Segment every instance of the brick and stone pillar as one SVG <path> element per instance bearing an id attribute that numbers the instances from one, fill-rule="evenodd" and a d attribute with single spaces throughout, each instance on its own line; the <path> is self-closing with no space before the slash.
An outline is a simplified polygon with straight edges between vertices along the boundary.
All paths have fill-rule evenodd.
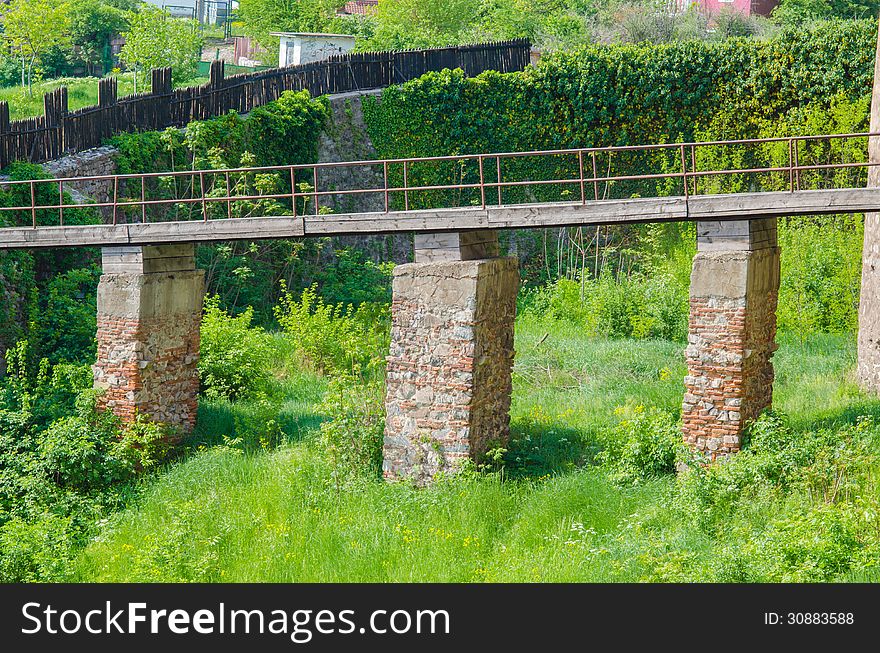
<path id="1" fill-rule="evenodd" d="M 103 273 L 99 283 L 97 301 L 97 361 L 93 367 L 95 388 L 104 390 L 101 400 L 103 406 L 128 422 L 140 414 L 176 429 L 182 435 L 192 430 L 196 422 L 201 312 L 204 294 L 204 272 L 195 268 L 194 249 L 191 245 L 180 245 L 103 248 Z"/>
<path id="2" fill-rule="evenodd" d="M 880 391 L 880 213 L 865 213 L 859 320 L 857 369 L 857 379 L 860 386 L 865 390 L 876 393 Z M 875 64 L 874 82 L 870 121 L 870 129 L 871 133 L 880 132 L 880 41 L 878 41 L 878 54 Z M 880 163 L 880 137 L 868 138 L 868 155 L 870 163 Z M 868 167 L 868 187 L 880 187 L 880 166 Z"/>
<path id="3" fill-rule="evenodd" d="M 771 405 L 774 374 L 771 358 L 775 350 L 776 313 L 780 274 L 780 264 L 775 218 L 748 221 L 698 223 L 698 252 L 694 260 L 691 282 L 689 335 L 686 356 L 688 371 L 682 413 L 684 440 L 712 460 L 740 451 L 743 427 Z"/>
<path id="4" fill-rule="evenodd" d="M 498 241 L 495 232 L 480 231 L 460 233 L 416 235 L 415 263 L 398 266 L 394 272 L 391 344 L 386 383 L 386 424 L 384 446 L 384 476 L 389 479 L 410 478 L 423 485 L 440 472 L 454 471 L 466 458 L 478 459 L 490 446 L 506 444 L 509 438 L 509 414 L 512 385 L 514 324 L 519 277 L 517 260 L 498 257 Z"/>

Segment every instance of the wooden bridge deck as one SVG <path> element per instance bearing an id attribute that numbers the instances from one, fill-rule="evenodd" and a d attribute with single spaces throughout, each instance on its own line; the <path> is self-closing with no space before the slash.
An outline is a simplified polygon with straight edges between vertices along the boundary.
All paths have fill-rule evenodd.
<path id="1" fill-rule="evenodd" d="M 131 224 L 22 227 L 0 229 L 0 249 L 16 249 L 140 245 L 241 240 L 279 239 L 308 236 L 383 234 L 399 232 L 436 232 L 481 229 L 524 229 L 549 227 L 630 224 L 669 221 L 725 221 L 787 216 L 880 212 L 880 188 L 866 188 L 654 198 L 518 205 L 370 213 L 259 217 Z"/>
<path id="2" fill-rule="evenodd" d="M 725 221 L 787 216 L 880 212 L 880 188 L 865 188 L 866 171 L 880 165 L 867 160 L 867 142 L 880 139 L 880 132 L 782 138 L 471 155 L 298 165 L 228 170 L 200 170 L 60 179 L 0 181 L 0 188 L 13 190 L 12 196 L 30 198 L 19 206 L 0 206 L 0 219 L 10 226 L 0 228 L 0 249 L 117 246 L 290 238 L 316 236 L 609 225 L 672 221 Z M 704 148 L 788 148 L 787 166 L 726 170 L 700 169 L 699 156 Z M 73 225 L 65 222 L 65 211 L 82 207 L 67 200 L 66 191 L 84 181 L 106 183 L 112 190 L 112 200 L 92 205 L 113 214 L 111 224 Z M 281 189 L 274 194 L 243 195 L 236 181 L 256 175 L 275 178 Z M 864 162 L 831 162 L 831 141 L 849 140 L 866 155 Z M 385 210 L 366 213 L 326 212 L 325 207 L 365 197 Z M 750 179 L 753 187 L 785 188 L 769 192 L 711 194 L 712 188 L 725 187 L 731 178 Z M 233 217 L 241 204 L 272 206 L 291 215 Z M 522 159 L 541 160 L 559 178 L 533 179 L 523 172 Z M 429 170 L 453 176 L 459 183 L 419 185 L 414 173 Z M 603 199 L 614 194 L 632 193 L 634 182 L 648 184 L 640 190 L 678 196 Z M 349 172 L 370 168 L 376 184 L 346 188 L 344 181 L 362 178 Z M 505 202 L 504 194 L 536 198 L 535 188 L 542 196 L 575 201 L 536 201 L 526 204 Z M 649 164 L 661 172 L 635 175 L 628 171 L 627 157 Z M 822 190 L 802 190 L 803 175 L 821 180 Z M 824 152 L 816 162 L 804 163 L 798 155 L 800 150 Z M 445 203 L 448 208 L 414 209 L 416 203 Z M 176 222 L 182 210 L 190 219 Z M 611 174 L 613 164 L 624 174 Z M 167 189 L 173 187 L 176 197 L 168 197 Z M 471 203 L 477 206 L 448 206 Z"/>

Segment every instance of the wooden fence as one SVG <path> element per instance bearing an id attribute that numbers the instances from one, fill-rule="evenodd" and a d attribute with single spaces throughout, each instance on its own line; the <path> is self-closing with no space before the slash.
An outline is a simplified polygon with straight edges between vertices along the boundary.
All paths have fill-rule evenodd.
<path id="1" fill-rule="evenodd" d="M 530 61 L 530 43 L 524 40 L 424 50 L 362 53 L 337 56 L 324 61 L 226 77 L 223 61 L 212 62 L 209 82 L 201 86 L 172 89 L 171 68 L 151 70 L 151 91 L 118 98 L 116 78 L 100 79 L 98 104 L 69 112 L 67 88 L 63 87 L 44 95 L 44 116 L 10 122 L 8 103 L 0 101 L 0 168 L 14 161 L 42 162 L 99 146 L 108 138 L 121 132 L 158 130 L 224 114 L 231 110 L 244 113 L 275 100 L 285 91 L 307 89 L 314 96 L 380 88 L 408 81 L 431 71 L 460 68 L 471 77 L 487 70 L 510 72 L 523 70 Z"/>

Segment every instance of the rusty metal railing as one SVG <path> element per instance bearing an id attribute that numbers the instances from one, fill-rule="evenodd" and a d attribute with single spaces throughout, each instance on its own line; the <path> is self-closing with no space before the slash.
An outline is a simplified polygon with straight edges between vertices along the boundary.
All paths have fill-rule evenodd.
<path id="1" fill-rule="evenodd" d="M 25 201 L 12 199 L 12 205 L 0 207 L 0 216 L 13 211 L 29 217 L 30 227 L 65 226 L 65 212 L 85 206 L 67 199 L 66 192 L 83 185 L 106 186 L 106 199 L 85 205 L 105 210 L 108 223 L 170 221 L 159 209 L 174 210 L 173 219 L 235 219 L 242 203 L 258 203 L 248 210 L 295 216 L 319 216 L 344 204 L 344 198 L 368 195 L 378 198 L 376 216 L 425 209 L 459 208 L 464 205 L 476 208 L 505 205 L 505 191 L 563 187 L 554 200 L 585 204 L 609 199 L 609 188 L 628 182 L 670 182 L 676 185 L 659 198 L 679 191 L 686 197 L 707 193 L 705 181 L 741 175 L 777 175 L 788 192 L 800 191 L 804 174 L 868 168 L 880 165 L 867 161 L 867 139 L 880 136 L 880 132 L 718 141 L 477 154 L 243 168 L 192 170 L 138 174 L 86 176 L 50 179 L 0 181 L 0 188 Z M 769 146 L 776 144 L 787 151 L 787 165 L 700 170 L 700 156 L 710 148 Z M 801 163 L 801 151 L 811 143 L 829 143 L 837 140 L 854 142 L 866 160 Z M 644 174 L 612 174 L 615 158 L 626 167 L 626 155 L 664 155 L 666 159 L 647 163 L 661 168 Z M 528 178 L 523 169 L 511 169 L 519 159 L 543 159 L 553 173 L 569 169 L 572 174 L 552 175 L 548 179 Z M 457 182 L 436 184 L 419 182 L 421 168 L 450 163 Z M 337 187 L 352 171 L 369 168 L 375 183 L 355 188 Z M 513 204 L 548 203 L 531 192 L 520 194 Z M 438 201 L 428 202 L 425 194 L 445 192 Z"/>

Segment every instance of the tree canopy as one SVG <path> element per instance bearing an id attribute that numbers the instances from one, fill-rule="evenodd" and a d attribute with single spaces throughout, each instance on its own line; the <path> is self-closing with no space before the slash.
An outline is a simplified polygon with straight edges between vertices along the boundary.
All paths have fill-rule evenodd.
<path id="1" fill-rule="evenodd" d="M 193 21 L 171 18 L 167 12 L 161 9 L 144 7 L 132 17 L 129 29 L 123 35 L 126 40 L 119 57 L 135 72 L 135 79 L 144 79 L 150 69 L 171 66 L 175 81 L 186 81 L 196 76 L 203 42 L 202 36 L 197 24 Z"/>

